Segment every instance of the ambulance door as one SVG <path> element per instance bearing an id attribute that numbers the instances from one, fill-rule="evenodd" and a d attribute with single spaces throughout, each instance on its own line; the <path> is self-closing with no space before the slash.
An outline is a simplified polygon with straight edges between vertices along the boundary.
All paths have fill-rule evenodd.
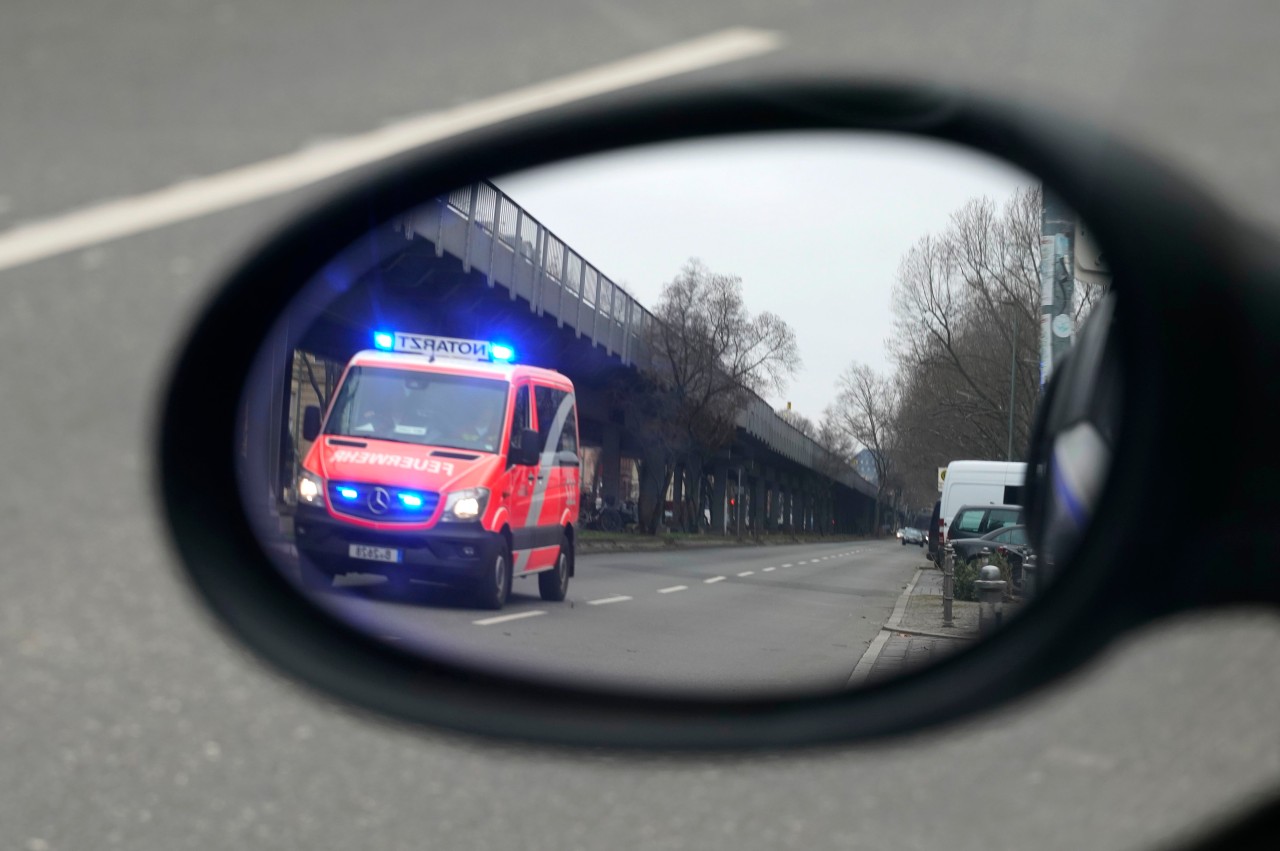
<path id="1" fill-rule="evenodd" d="M 540 445 L 539 485 L 545 484 L 540 519 L 540 543 L 557 549 L 552 551 L 550 564 L 554 562 L 562 532 L 561 522 L 570 506 L 576 506 L 579 475 L 577 449 L 577 428 L 574 393 L 559 388 L 543 385 L 535 385 L 535 403 Z"/>
<path id="2" fill-rule="evenodd" d="M 530 525 L 530 512 L 537 480 L 538 466 L 511 463 L 521 445 L 522 430 L 533 428 L 531 386 L 526 382 L 515 387 L 509 427 L 509 440 L 507 482 L 505 492 L 514 553 L 513 558 L 515 573 L 520 572 L 529 552 L 535 543 L 533 531 Z"/>

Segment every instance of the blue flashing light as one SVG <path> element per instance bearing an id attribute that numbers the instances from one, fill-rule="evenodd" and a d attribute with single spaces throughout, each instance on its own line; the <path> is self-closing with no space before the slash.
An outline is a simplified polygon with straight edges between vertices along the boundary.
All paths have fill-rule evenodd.
<path id="1" fill-rule="evenodd" d="M 383 331 L 376 331 L 373 336 L 375 347 L 380 350 L 389 351 L 393 349 L 394 345 L 394 336 L 392 333 Z"/>
<path id="2" fill-rule="evenodd" d="M 358 493 L 357 489 L 350 487 L 338 487 L 337 490 L 338 494 L 345 500 L 354 500 L 358 498 Z"/>
<path id="3" fill-rule="evenodd" d="M 398 494 L 399 501 L 407 508 L 416 509 L 423 507 L 423 497 L 413 493 L 402 492 Z"/>
<path id="4" fill-rule="evenodd" d="M 499 343 L 495 343 L 490 346 L 490 352 L 494 361 L 505 362 L 509 362 L 513 360 L 515 355 L 514 350 L 511 346 Z"/>

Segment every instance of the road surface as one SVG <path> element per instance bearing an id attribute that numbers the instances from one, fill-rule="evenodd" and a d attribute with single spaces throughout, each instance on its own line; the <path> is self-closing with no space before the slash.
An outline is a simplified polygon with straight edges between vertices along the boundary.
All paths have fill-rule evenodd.
<path id="1" fill-rule="evenodd" d="M 556 678 L 577 684 L 636 690 L 662 690 L 705 697 L 739 697 L 844 688 L 861 656 L 886 620 L 923 558 L 918 547 L 903 547 L 896 540 L 750 548 L 691 548 L 678 551 L 597 554 L 581 556 L 565 602 L 542 602 L 534 578 L 516 579 L 511 600 L 500 613 L 473 609 L 465 595 L 414 584 L 409 596 L 398 601 L 342 597 L 343 614 L 389 640 L 420 646 L 431 652 L 516 673 Z M 381 586 L 356 584 L 358 577 L 342 578 L 339 587 L 378 590 Z"/>

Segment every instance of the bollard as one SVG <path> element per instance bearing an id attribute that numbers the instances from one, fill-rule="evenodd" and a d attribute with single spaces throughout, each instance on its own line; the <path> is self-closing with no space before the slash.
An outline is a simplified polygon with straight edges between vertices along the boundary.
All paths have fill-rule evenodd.
<path id="1" fill-rule="evenodd" d="M 1003 608 L 1002 601 L 1008 584 L 1000 578 L 1000 571 L 997 566 L 989 564 L 981 568 L 980 577 L 975 583 L 979 600 L 979 636 L 986 636 L 998 629 L 1001 623 Z"/>
<path id="2" fill-rule="evenodd" d="M 1023 597 L 1028 598 L 1032 597 L 1036 594 L 1039 581 L 1039 573 L 1036 556 L 1033 554 L 1029 554 L 1024 558 L 1022 566 L 1022 586 L 1021 590 Z"/>
<path id="3" fill-rule="evenodd" d="M 954 570 L 954 551 L 949 544 L 944 547 L 942 563 L 943 571 L 943 627 L 953 627 Z"/>

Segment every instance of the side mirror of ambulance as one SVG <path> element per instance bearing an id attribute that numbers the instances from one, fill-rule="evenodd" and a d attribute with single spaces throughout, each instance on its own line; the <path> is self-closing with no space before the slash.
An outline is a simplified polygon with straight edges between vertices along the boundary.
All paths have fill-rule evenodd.
<path id="1" fill-rule="evenodd" d="M 592 747 L 734 750 L 866 739 L 942 724 L 1029 693 L 1087 662 L 1118 636 L 1166 615 L 1210 605 L 1280 602 L 1273 535 L 1280 470 L 1269 446 L 1280 401 L 1280 280 L 1277 247 L 1167 167 L 1077 120 L 942 91 L 855 83 L 757 82 L 594 101 L 446 140 L 374 168 L 264 242 L 212 296 L 175 365 L 161 422 L 160 497 L 186 577 L 223 626 L 268 663 L 326 694 L 398 719 L 484 736 Z M 941 571 L 878 527 L 928 526 L 942 467 L 957 460 L 1024 461 L 1025 506 L 994 505 L 989 512 L 1025 512 L 1032 544 L 1019 578 L 942 557 Z M 909 640 L 934 642 L 928 667 L 893 667 Z M 1191 514 L 1174 547 L 1151 550 L 1150 532 Z M 913 365 L 893 381 L 886 339 Z M 928 436 L 944 432 L 967 448 L 958 457 Z M 965 530 L 1015 521 L 992 515 Z M 892 498 L 871 482 L 886 471 Z"/>
<path id="2" fill-rule="evenodd" d="M 514 442 L 510 450 L 509 459 L 511 463 L 523 466 L 532 466 L 538 464 L 539 460 L 538 441 L 538 433 L 535 429 L 521 429 L 518 443 Z"/>
<path id="3" fill-rule="evenodd" d="M 313 441 L 318 437 L 321 427 L 321 415 L 320 408 L 315 405 L 309 405 L 304 409 L 303 430 L 303 439 L 307 441 Z"/>

